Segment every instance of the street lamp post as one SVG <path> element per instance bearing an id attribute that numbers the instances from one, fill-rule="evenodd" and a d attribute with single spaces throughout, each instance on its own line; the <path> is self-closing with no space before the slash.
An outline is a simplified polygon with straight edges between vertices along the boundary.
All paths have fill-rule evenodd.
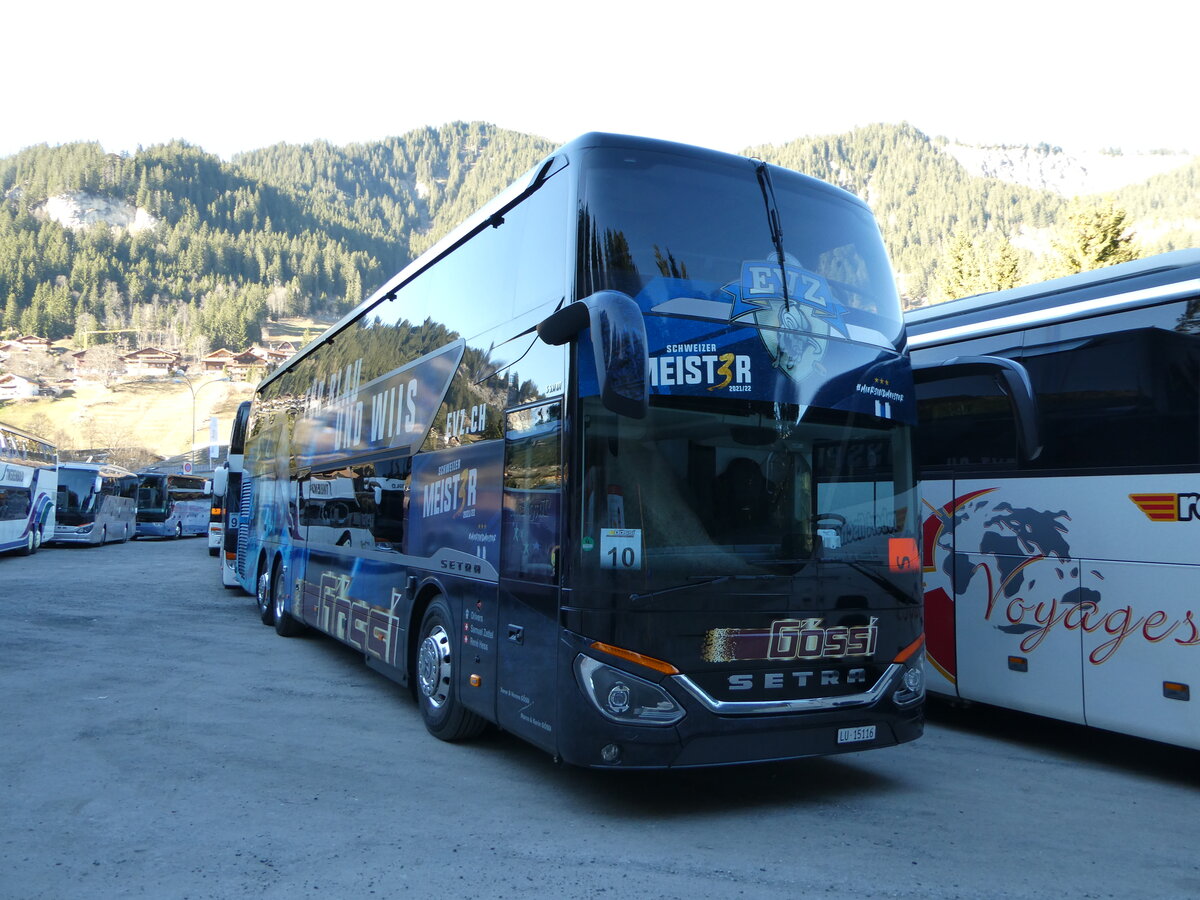
<path id="1" fill-rule="evenodd" d="M 228 376 L 212 380 L 197 387 L 193 386 L 189 378 L 184 373 L 179 373 L 179 377 L 175 380 L 186 384 L 192 395 L 192 407 L 190 441 L 191 447 L 189 453 L 194 470 L 197 466 L 195 443 L 197 394 L 204 388 L 217 383 L 232 381 Z"/>

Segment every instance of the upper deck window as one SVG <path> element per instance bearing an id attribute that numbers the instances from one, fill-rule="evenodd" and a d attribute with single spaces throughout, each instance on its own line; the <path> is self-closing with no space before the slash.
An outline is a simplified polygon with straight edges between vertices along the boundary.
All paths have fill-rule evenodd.
<path id="1" fill-rule="evenodd" d="M 682 293 L 699 299 L 731 303 L 731 292 L 742 280 L 744 263 L 777 259 L 764 197 L 751 160 L 683 157 L 650 151 L 590 150 L 583 167 L 580 203 L 578 295 L 585 296 L 599 289 L 616 289 L 639 299 L 644 308 Z M 782 230 L 782 242 L 788 264 L 826 279 L 837 302 L 843 306 L 852 337 L 890 345 L 898 340 L 902 327 L 899 301 L 879 230 L 869 210 L 837 190 L 787 170 L 770 169 Z M 797 300 L 803 300 L 803 286 L 792 285 Z"/>

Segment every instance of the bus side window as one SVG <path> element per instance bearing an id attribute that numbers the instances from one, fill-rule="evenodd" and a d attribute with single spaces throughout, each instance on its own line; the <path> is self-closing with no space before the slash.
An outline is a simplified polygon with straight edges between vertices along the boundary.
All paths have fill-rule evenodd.
<path id="1" fill-rule="evenodd" d="M 373 535 L 377 549 L 398 551 L 402 549 L 404 533 L 403 529 L 412 465 L 412 457 L 385 460 L 357 468 L 356 487 L 364 507 L 369 509 L 371 514 L 369 527 Z"/>
<path id="2" fill-rule="evenodd" d="M 502 520 L 501 571 L 504 576 L 530 581 L 552 583 L 557 577 L 558 561 L 559 522 L 562 498 L 561 461 L 561 404 L 557 402 L 515 411 L 507 415 Z"/>
<path id="3" fill-rule="evenodd" d="M 1009 403 L 993 379 L 981 375 L 927 383 L 919 388 L 917 446 L 921 469 L 927 473 L 942 470 L 997 470 L 1015 466 L 1017 459 L 1016 429 Z"/>

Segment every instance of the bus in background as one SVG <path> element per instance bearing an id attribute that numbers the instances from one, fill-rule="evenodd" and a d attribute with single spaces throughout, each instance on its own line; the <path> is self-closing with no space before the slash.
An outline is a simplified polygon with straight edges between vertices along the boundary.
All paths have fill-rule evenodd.
<path id="1" fill-rule="evenodd" d="M 220 500 L 222 510 L 220 547 L 219 552 L 223 586 L 227 588 L 243 587 L 248 536 L 246 525 L 248 521 L 246 513 L 250 506 L 251 480 L 244 476 L 244 461 L 245 443 L 251 405 L 251 401 L 243 401 L 237 409 L 231 429 L 230 444 L 225 464 L 215 470 L 213 481 L 214 511 L 216 502 Z M 246 589 L 253 594 L 253 585 L 249 584 Z"/>
<path id="2" fill-rule="evenodd" d="M 60 464 L 58 473 L 56 523 L 53 539 L 55 543 L 101 544 L 127 541 L 136 534 L 136 500 L 139 481 L 135 473 L 115 465 L 72 462 Z"/>
<path id="3" fill-rule="evenodd" d="M 877 226 L 866 204 L 835 186 L 750 159 L 645 139 L 591 133 L 559 150 L 266 379 L 255 393 L 245 448 L 245 477 L 252 481 L 237 569 L 265 621 L 286 637 L 311 626 L 362 651 L 369 666 L 412 688 L 428 731 L 444 740 L 468 739 L 491 722 L 574 765 L 637 768 L 719 765 L 853 751 L 911 741 L 923 730 L 923 646 L 915 484 L 910 447 L 916 404 L 898 297 Z"/>
<path id="4" fill-rule="evenodd" d="M 918 386 L 924 585 L 930 689 L 941 694 L 1200 749 L 1200 708 L 1190 689 L 1200 686 L 1200 339 L 1200 249 L 1178 251 L 1069 277 L 911 311 L 906 318 L 912 359 L 929 368 L 982 353 L 1005 358 L 1025 367 L 1040 406 L 1042 452 L 1034 457 L 1017 451 L 1017 435 L 993 380 L 976 374 Z"/>
<path id="5" fill-rule="evenodd" d="M 0 422 L 0 553 L 13 551 L 23 556 L 35 553 L 44 541 L 53 538 L 55 526 L 55 504 L 57 489 L 57 452 L 54 445 L 12 426 Z"/>
<path id="6" fill-rule="evenodd" d="M 185 535 L 195 536 L 207 533 L 211 509 L 210 498 L 210 486 L 205 478 L 195 475 L 143 472 L 138 474 L 136 525 L 136 537 L 180 538 Z"/>

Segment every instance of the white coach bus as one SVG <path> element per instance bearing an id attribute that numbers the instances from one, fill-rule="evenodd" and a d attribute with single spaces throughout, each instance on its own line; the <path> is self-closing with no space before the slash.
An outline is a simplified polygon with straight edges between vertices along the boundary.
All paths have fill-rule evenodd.
<path id="1" fill-rule="evenodd" d="M 1020 452 L 1019 430 L 995 379 L 962 365 L 963 377 L 918 385 L 923 547 L 929 689 L 938 693 L 1200 749 L 1200 697 L 1190 697 L 1200 678 L 1200 331 L 1200 250 L 1192 249 L 913 311 L 906 320 L 914 368 L 961 364 L 983 354 L 1007 358 L 1024 367 L 1038 399 L 1042 450 L 1035 455 Z"/>

